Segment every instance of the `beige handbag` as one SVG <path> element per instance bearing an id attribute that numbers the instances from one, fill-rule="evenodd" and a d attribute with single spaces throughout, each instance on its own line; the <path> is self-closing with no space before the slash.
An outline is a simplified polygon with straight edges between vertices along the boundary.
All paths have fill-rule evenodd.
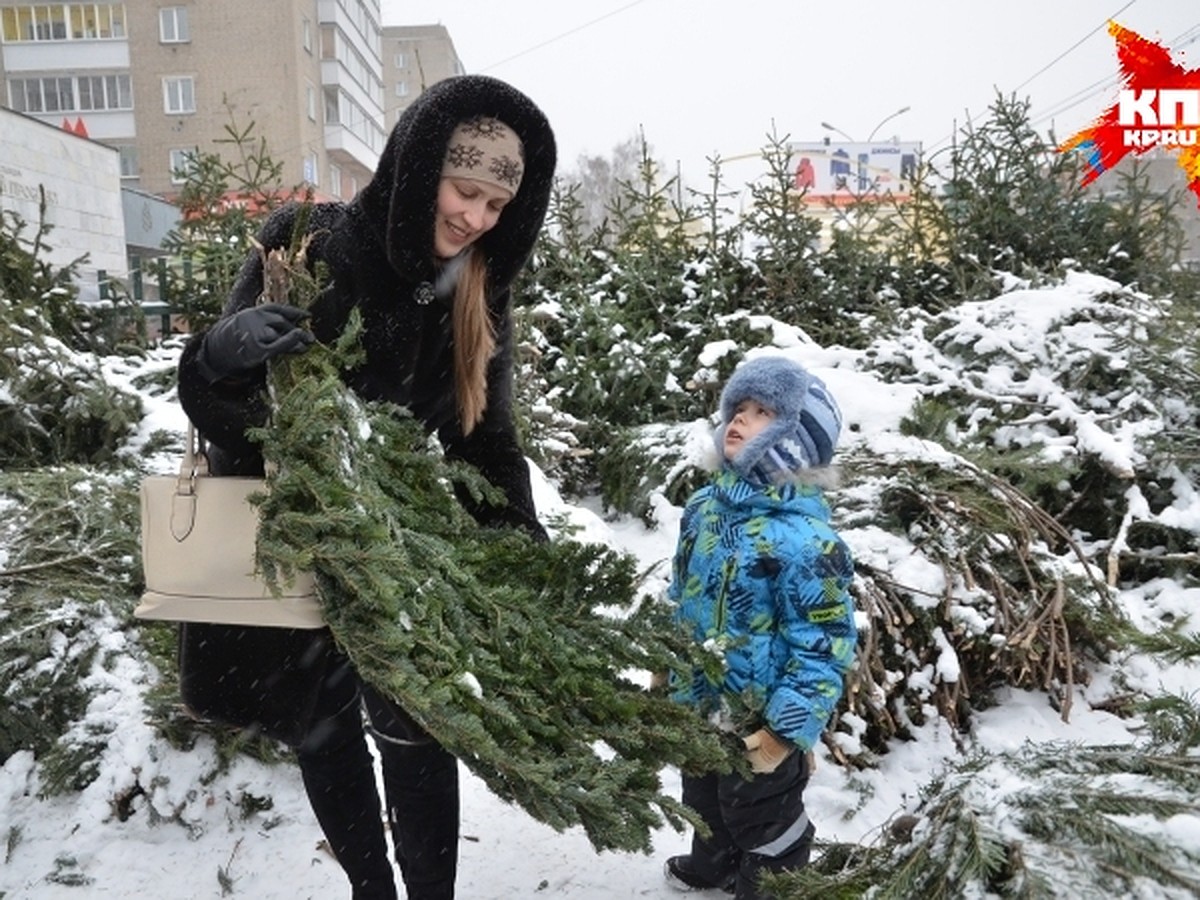
<path id="1" fill-rule="evenodd" d="M 280 584 L 280 596 L 275 596 L 255 568 L 258 509 L 246 500 L 251 494 L 265 490 L 263 478 L 210 476 L 207 457 L 189 421 L 187 445 L 178 475 L 147 476 L 141 486 L 142 557 L 146 591 L 134 613 L 137 618 L 191 622 L 315 629 L 324 627 L 312 573 L 299 572 L 291 584 Z"/>

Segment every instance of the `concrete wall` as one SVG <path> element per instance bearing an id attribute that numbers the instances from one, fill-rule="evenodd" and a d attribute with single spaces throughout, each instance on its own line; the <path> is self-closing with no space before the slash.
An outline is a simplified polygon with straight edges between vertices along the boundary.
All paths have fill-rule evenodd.
<path id="1" fill-rule="evenodd" d="M 40 188 L 44 188 L 46 203 L 45 222 L 53 228 L 44 240 L 49 248 L 41 257 L 59 267 L 87 254 L 87 259 L 77 267 L 81 300 L 98 300 L 97 270 L 123 278 L 127 267 L 118 154 L 116 150 L 0 106 L 0 208 L 17 213 L 27 224 L 22 237 L 33 239 L 39 222 Z"/>

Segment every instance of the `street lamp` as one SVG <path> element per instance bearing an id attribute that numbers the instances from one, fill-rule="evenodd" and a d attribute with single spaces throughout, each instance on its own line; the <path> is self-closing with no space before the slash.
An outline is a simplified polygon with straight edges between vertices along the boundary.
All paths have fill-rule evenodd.
<path id="1" fill-rule="evenodd" d="M 911 107 L 905 106 L 895 112 L 882 119 L 870 133 L 866 139 L 869 144 L 882 126 L 892 119 L 909 111 Z"/>
<path id="2" fill-rule="evenodd" d="M 855 143 L 854 139 L 840 129 L 827 122 L 821 122 L 821 127 L 827 130 L 835 132 L 839 134 L 851 143 Z"/>
<path id="3" fill-rule="evenodd" d="M 900 109 L 890 114 L 880 121 L 871 131 L 867 139 L 867 143 L 870 143 L 882 126 L 892 119 L 909 111 L 911 107 L 905 106 Z M 821 127 L 827 130 L 835 132 L 843 137 L 852 143 L 857 143 L 850 136 L 840 129 L 827 122 L 820 122 Z"/>

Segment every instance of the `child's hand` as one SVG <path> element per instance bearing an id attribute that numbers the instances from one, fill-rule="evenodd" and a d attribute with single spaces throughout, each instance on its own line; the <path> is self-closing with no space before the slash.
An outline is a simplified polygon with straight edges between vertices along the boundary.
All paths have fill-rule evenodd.
<path id="1" fill-rule="evenodd" d="M 746 757 L 754 773 L 765 774 L 775 771 L 779 766 L 795 748 L 792 744 L 777 737 L 765 727 L 742 739 L 746 748 Z"/>

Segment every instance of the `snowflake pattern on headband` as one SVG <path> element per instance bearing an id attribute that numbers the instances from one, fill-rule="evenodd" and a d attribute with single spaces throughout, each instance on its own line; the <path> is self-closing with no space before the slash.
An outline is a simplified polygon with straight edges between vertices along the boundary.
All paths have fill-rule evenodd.
<path id="1" fill-rule="evenodd" d="M 515 194 L 519 189 L 524 172 L 524 147 L 514 129 L 497 119 L 484 116 L 461 122 L 450 137 L 442 171 L 443 176 L 471 178 L 509 190 Z"/>
<path id="2" fill-rule="evenodd" d="M 493 158 L 488 170 L 500 181 L 515 188 L 520 182 L 523 170 L 522 163 L 506 155 Z"/>
<path id="3" fill-rule="evenodd" d="M 478 167 L 483 161 L 483 150 L 476 145 L 468 144 L 454 144 L 447 151 L 447 163 L 456 168 L 472 170 Z"/>
<path id="4" fill-rule="evenodd" d="M 480 118 L 466 123 L 463 130 L 470 136 L 494 141 L 505 136 L 506 132 L 505 126 L 496 119 Z"/>

